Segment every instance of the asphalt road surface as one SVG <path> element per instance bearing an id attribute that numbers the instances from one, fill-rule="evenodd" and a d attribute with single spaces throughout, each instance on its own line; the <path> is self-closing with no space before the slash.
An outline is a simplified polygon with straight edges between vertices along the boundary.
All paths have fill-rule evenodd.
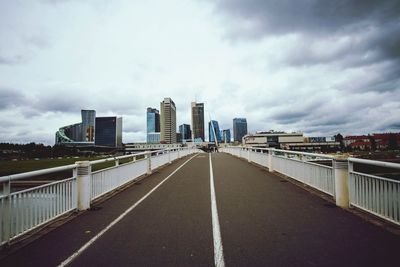
<path id="1" fill-rule="evenodd" d="M 68 266 L 264 266 L 400 266 L 400 261 L 397 254 L 400 247 L 400 237 L 339 208 L 266 170 L 224 153 L 202 154 L 193 157 L 189 156 L 163 168 L 150 176 L 82 214 L 19 249 L 9 253 L 0 260 L 0 266 L 59 266 L 63 261 Z M 217 211 L 212 211 L 212 190 L 211 177 L 214 181 Z M 216 221 L 219 225 L 220 237 L 216 229 Z M 215 257 L 216 250 L 221 252 L 220 257 Z M 210 155 L 212 164 L 212 172 L 210 172 Z"/>

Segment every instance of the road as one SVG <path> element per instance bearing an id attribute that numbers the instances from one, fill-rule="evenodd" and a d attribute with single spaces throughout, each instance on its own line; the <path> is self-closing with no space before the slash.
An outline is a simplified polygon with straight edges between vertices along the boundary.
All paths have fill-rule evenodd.
<path id="1" fill-rule="evenodd" d="M 260 167 L 223 153 L 203 154 L 181 159 L 161 169 L 138 184 L 132 186 L 75 218 L 0 260 L 0 266 L 57 266 L 63 262 L 70 266 L 273 266 L 399 266 L 397 252 L 400 247 L 400 237 L 345 211 Z M 216 211 L 212 209 L 212 178 L 215 187 Z M 214 257 L 219 250 L 221 257 Z"/>

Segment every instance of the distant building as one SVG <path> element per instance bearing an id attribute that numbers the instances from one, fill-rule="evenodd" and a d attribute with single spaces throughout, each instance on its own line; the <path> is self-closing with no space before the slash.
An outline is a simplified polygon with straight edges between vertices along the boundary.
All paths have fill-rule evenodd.
<path id="1" fill-rule="evenodd" d="M 201 138 L 202 141 L 205 141 L 204 117 L 204 103 L 200 103 L 192 102 L 191 105 L 192 128 L 192 139 L 195 140 Z"/>
<path id="2" fill-rule="evenodd" d="M 94 142 L 95 126 L 96 111 L 94 110 L 81 110 L 82 122 L 82 141 L 90 142 Z"/>
<path id="3" fill-rule="evenodd" d="M 175 104 L 171 98 L 164 98 L 164 102 L 163 100 L 160 104 L 161 117 L 160 115 L 160 129 L 161 133 L 160 138 L 160 142 L 169 144 L 173 144 L 177 142 L 176 137 L 176 108 Z"/>
<path id="4" fill-rule="evenodd" d="M 217 141 L 217 142 L 221 142 L 221 136 L 218 122 L 214 120 L 211 120 L 209 123 L 209 142 L 215 142 L 215 136 Z"/>
<path id="5" fill-rule="evenodd" d="M 288 144 L 304 143 L 304 138 L 303 133 L 293 133 L 277 132 L 272 131 L 268 132 L 259 132 L 255 134 L 251 134 L 243 136 L 243 144 L 250 146 L 260 147 L 264 147 L 283 148 Z"/>
<path id="6" fill-rule="evenodd" d="M 69 145 L 73 146 L 78 145 L 82 146 L 87 145 L 93 145 L 94 143 L 95 114 L 96 114 L 94 110 L 81 110 L 81 114 L 82 122 L 69 125 L 60 128 L 56 133 L 55 144 L 62 144 Z"/>
<path id="7" fill-rule="evenodd" d="M 312 152 L 319 152 L 330 153 L 340 151 L 340 142 L 336 142 L 334 137 L 304 137 L 304 142 L 302 143 L 298 142 L 294 143 L 286 143 L 281 145 L 281 148 L 289 150 L 301 151 Z"/>
<path id="8" fill-rule="evenodd" d="M 247 134 L 247 122 L 246 118 L 234 118 L 233 121 L 233 133 L 234 141 L 242 142 L 242 138 Z"/>
<path id="9" fill-rule="evenodd" d="M 230 129 L 224 129 L 226 130 L 222 130 L 221 133 L 221 141 L 225 143 L 226 141 L 226 143 L 230 143 L 231 141 L 231 134 Z"/>
<path id="10" fill-rule="evenodd" d="M 56 133 L 55 143 L 58 144 L 62 144 L 78 142 L 83 142 L 82 135 L 82 123 L 77 123 L 75 124 L 69 125 L 59 128 L 59 129 Z"/>
<path id="11" fill-rule="evenodd" d="M 358 150 L 370 150 L 372 145 L 370 137 L 366 135 L 362 135 L 358 136 L 346 136 L 343 140 L 344 145 L 346 148 Z"/>
<path id="12" fill-rule="evenodd" d="M 147 143 L 150 144 L 159 144 L 160 142 L 160 132 L 152 132 L 147 134 Z"/>
<path id="13" fill-rule="evenodd" d="M 400 133 L 375 133 L 377 134 L 370 135 L 346 136 L 343 140 L 344 145 L 347 149 L 354 150 L 371 150 L 378 149 L 376 150 L 397 149 L 400 145 Z"/>
<path id="14" fill-rule="evenodd" d="M 179 126 L 179 131 L 181 134 L 182 141 L 186 141 L 191 140 L 191 136 L 192 136 L 190 125 L 186 124 L 183 124 Z"/>
<path id="15" fill-rule="evenodd" d="M 147 119 L 147 143 L 155 143 L 153 142 L 159 143 L 160 141 L 159 134 L 158 134 L 158 141 L 156 137 L 157 135 L 154 135 L 154 133 L 160 133 L 160 115 L 158 110 L 153 108 L 148 107 L 146 115 Z"/>
<path id="16" fill-rule="evenodd" d="M 96 124 L 95 131 L 95 146 L 118 147 L 122 147 L 122 118 L 112 117 L 96 117 L 95 126 Z"/>
<path id="17" fill-rule="evenodd" d="M 176 136 L 177 143 L 182 143 L 182 134 L 178 132 L 177 131 Z"/>
<path id="18" fill-rule="evenodd" d="M 82 122 L 62 127 L 56 132 L 55 139 L 55 143 L 59 145 L 74 146 L 97 146 L 122 147 L 122 118 L 112 117 L 96 117 L 96 110 L 81 110 Z"/>
<path id="19" fill-rule="evenodd" d="M 380 133 L 376 134 L 372 134 L 374 135 L 372 136 L 375 142 L 376 148 L 377 149 L 383 150 L 386 149 L 391 149 L 400 147 L 400 133 Z"/>

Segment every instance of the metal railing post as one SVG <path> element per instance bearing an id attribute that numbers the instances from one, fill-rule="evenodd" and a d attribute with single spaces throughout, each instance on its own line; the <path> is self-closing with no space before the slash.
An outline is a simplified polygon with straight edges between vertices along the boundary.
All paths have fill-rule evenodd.
<path id="1" fill-rule="evenodd" d="M 251 162 L 251 159 L 250 156 L 251 158 L 250 153 L 251 149 L 249 148 L 247 148 L 247 158 L 248 162 Z"/>
<path id="2" fill-rule="evenodd" d="M 171 158 L 171 151 L 169 148 L 168 153 L 168 159 L 170 165 L 172 163 Z"/>
<path id="3" fill-rule="evenodd" d="M 90 208 L 91 194 L 91 168 L 90 161 L 79 161 L 75 163 L 78 165 L 77 170 L 77 198 L 78 210 L 86 210 Z"/>
<path id="4" fill-rule="evenodd" d="M 177 151 L 178 155 L 177 157 L 179 160 L 180 156 L 180 148 L 178 148 Z"/>
<path id="5" fill-rule="evenodd" d="M 120 162 L 119 164 L 119 159 L 115 158 L 115 166 L 119 166 Z"/>
<path id="6" fill-rule="evenodd" d="M 0 229 L 0 231 L 3 231 L 3 240 L 0 240 L 0 242 L 4 240 L 5 241 L 7 241 L 7 245 L 9 243 L 11 236 L 11 228 L 12 222 L 11 217 L 12 219 L 11 212 L 11 195 L 10 197 L 11 191 L 11 179 L 9 179 L 9 180 L 3 183 L 3 194 L 6 196 L 4 206 L 5 207 L 3 217 L 2 215 L 0 219 L 3 220 L 2 224 L 4 229 Z"/>
<path id="7" fill-rule="evenodd" d="M 348 161 L 344 159 L 337 158 L 333 160 L 333 164 L 335 183 L 335 195 L 336 205 L 343 208 L 348 208 L 349 206 L 349 197 L 348 176 Z"/>
<path id="8" fill-rule="evenodd" d="M 268 166 L 269 172 L 273 172 L 274 171 L 273 166 L 273 157 L 274 153 L 273 149 L 269 149 L 268 152 L 269 156 L 268 157 Z"/>
<path id="9" fill-rule="evenodd" d="M 147 167 L 147 172 L 146 172 L 149 176 L 152 172 L 151 167 L 151 153 L 149 150 L 145 156 L 147 159 L 148 166 Z"/>
<path id="10" fill-rule="evenodd" d="M 351 174 L 354 170 L 354 163 L 349 160 L 348 161 L 348 180 L 349 198 L 349 204 L 348 206 L 350 207 L 353 200 L 355 194 L 354 193 L 355 188 L 354 181 L 351 176 Z"/>

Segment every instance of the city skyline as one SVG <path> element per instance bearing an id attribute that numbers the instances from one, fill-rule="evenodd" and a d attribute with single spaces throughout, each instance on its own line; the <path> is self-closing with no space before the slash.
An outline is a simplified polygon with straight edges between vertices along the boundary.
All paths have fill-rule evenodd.
<path id="1" fill-rule="evenodd" d="M 221 129 L 232 129 L 232 119 L 236 117 L 247 118 L 249 132 L 274 130 L 290 132 L 301 131 L 310 136 L 326 136 L 400 131 L 400 84 L 399 27 L 400 1 L 332 1 L 328 3 L 300 0 L 292 3 L 261 0 L 239 1 L 177 1 L 80 1 L 66 0 L 58 1 L 38 0 L 34 1 L 0 1 L 0 142 L 54 144 L 54 132 L 62 125 L 71 125 L 80 120 L 79 109 L 96 110 L 98 116 L 118 116 L 124 118 L 123 141 L 128 142 L 146 142 L 146 118 L 142 112 L 148 107 L 157 107 L 163 97 L 171 97 L 177 105 L 176 124 L 191 123 L 190 102 L 204 103 L 205 124 L 209 116 L 218 121 Z"/>

